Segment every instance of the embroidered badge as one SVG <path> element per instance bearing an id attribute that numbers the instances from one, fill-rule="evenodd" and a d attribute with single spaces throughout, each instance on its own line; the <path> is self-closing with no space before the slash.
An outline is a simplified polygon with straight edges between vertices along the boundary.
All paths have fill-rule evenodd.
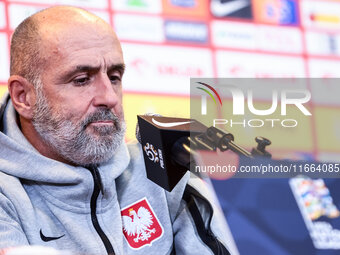
<path id="1" fill-rule="evenodd" d="M 139 249 L 147 245 L 151 246 L 153 242 L 160 238 L 163 234 L 163 228 L 160 223 L 152 209 L 146 198 L 144 198 L 128 206 L 121 210 L 122 221 L 123 225 L 123 231 L 125 238 L 129 245 L 133 249 Z"/>

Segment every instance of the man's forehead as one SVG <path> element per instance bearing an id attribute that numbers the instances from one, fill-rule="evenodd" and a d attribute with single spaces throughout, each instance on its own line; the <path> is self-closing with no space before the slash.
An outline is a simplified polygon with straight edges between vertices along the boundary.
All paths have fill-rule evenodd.
<path id="1" fill-rule="evenodd" d="M 34 18 L 39 28 L 40 34 L 43 40 L 46 39 L 52 39 L 52 41 L 58 40 L 58 37 L 62 37 L 68 34 L 72 34 L 78 31 L 83 33 L 85 32 L 97 34 L 110 34 L 115 35 L 110 25 L 100 18 L 91 13 L 76 7 L 59 6 L 55 7 L 49 8 L 35 14 Z"/>
<path id="2" fill-rule="evenodd" d="M 117 37 L 111 29 L 104 29 L 96 24 L 90 23 L 86 24 L 78 23 L 67 23 L 63 24 L 57 24 L 45 25 L 41 28 L 41 32 L 42 40 L 50 44 L 61 45 L 69 43 L 80 43 L 92 40 L 98 40 L 99 43 L 102 40 L 107 40 L 102 42 L 104 43 L 110 40 L 112 44 L 118 42 Z"/>
<path id="3" fill-rule="evenodd" d="M 64 24 L 61 23 L 57 24 L 51 24 L 50 26 L 46 25 L 41 28 L 42 40 L 41 50 L 43 50 L 45 55 L 49 55 L 51 54 L 55 56 L 66 57 L 62 54 L 72 55 L 73 52 L 76 53 L 76 51 L 86 49 L 93 48 L 97 48 L 99 49 L 105 47 L 107 52 L 108 46 L 110 49 L 110 51 L 121 52 L 121 47 L 118 39 L 114 32 L 110 29 L 106 29 L 101 26 L 99 26 L 95 23 L 91 23 L 87 24 L 82 23 Z"/>
<path id="4" fill-rule="evenodd" d="M 68 20 L 67 19 L 59 22 L 50 22 L 52 21 L 44 22 L 39 24 L 39 29 L 42 39 L 56 39 L 59 37 L 69 36 L 70 38 L 74 37 L 78 34 L 82 34 L 86 33 L 88 37 L 89 36 L 114 36 L 115 38 L 115 34 L 112 29 L 109 25 L 99 20 L 79 20 L 72 18 Z"/>
<path id="5" fill-rule="evenodd" d="M 48 9 L 36 14 L 36 19 L 39 29 L 41 40 L 40 48 L 41 56 L 46 59 L 46 67 L 50 65 L 55 66 L 54 63 L 62 61 L 67 65 L 91 64 L 95 61 L 97 66 L 102 64 L 103 61 L 109 65 L 123 62 L 121 47 L 118 39 L 110 25 L 98 17 L 86 11 L 72 7 L 56 7 Z"/>

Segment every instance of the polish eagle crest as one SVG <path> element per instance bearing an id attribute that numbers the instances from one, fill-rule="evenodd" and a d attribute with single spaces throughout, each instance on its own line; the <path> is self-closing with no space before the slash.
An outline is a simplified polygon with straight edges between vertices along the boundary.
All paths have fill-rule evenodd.
<path id="1" fill-rule="evenodd" d="M 152 242 L 159 238 L 163 235 L 163 229 L 158 220 L 147 200 L 145 198 L 127 207 L 121 211 L 123 232 L 124 236 L 131 248 L 135 249 L 139 249 L 145 245 L 151 245 Z"/>
<path id="2" fill-rule="evenodd" d="M 151 214 L 146 208 L 142 207 L 141 206 L 138 210 L 138 214 L 134 209 L 130 209 L 129 212 L 130 216 L 123 216 L 123 227 L 129 236 L 133 236 L 136 235 L 138 236 L 133 239 L 135 242 L 139 242 L 139 240 L 143 240 L 141 241 L 147 240 L 150 238 L 152 233 L 155 233 L 155 228 L 151 229 L 149 228 L 153 223 L 152 218 L 153 218 Z"/>

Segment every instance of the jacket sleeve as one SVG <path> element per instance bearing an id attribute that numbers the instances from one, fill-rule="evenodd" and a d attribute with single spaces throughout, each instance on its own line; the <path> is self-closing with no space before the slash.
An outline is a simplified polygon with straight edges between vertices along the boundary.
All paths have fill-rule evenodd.
<path id="1" fill-rule="evenodd" d="M 29 244 L 27 239 L 19 223 L 20 222 L 17 216 L 15 209 L 12 204 L 7 197 L 0 193 L 0 249 L 17 246 L 27 245 Z"/>
<path id="2" fill-rule="evenodd" d="M 214 254 L 218 255 L 231 254 L 238 254 L 237 250 L 222 212 L 219 206 L 210 183 L 196 177 L 191 176 L 184 181 L 182 180 L 169 195 L 170 209 L 170 214 L 172 216 L 174 239 L 174 245 L 176 253 L 180 255 L 183 254 L 187 255 L 196 254 L 209 255 Z M 197 193 L 202 199 L 197 198 L 193 199 L 196 208 L 198 212 L 194 216 L 192 211 L 195 211 L 185 199 L 181 199 L 185 194 L 184 190 L 187 190 L 186 185 L 189 185 L 192 190 L 197 191 Z M 174 214 L 174 207 L 175 202 L 179 203 L 178 210 Z M 198 224 L 197 218 L 202 217 L 202 224 Z M 209 219 L 211 215 L 213 216 L 209 222 Z M 212 208 L 213 214 L 210 213 Z"/>

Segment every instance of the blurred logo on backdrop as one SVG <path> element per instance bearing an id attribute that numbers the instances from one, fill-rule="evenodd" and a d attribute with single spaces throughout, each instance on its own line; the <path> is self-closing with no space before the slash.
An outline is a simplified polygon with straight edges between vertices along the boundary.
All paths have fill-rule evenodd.
<path id="1" fill-rule="evenodd" d="M 307 177 L 302 176 L 300 177 L 290 179 L 289 183 L 300 210 L 314 245 L 318 249 L 340 249 L 340 230 L 333 227 L 330 219 L 338 218 L 340 215 L 338 208 L 334 205 L 332 197 L 329 190 L 322 179 L 318 179 L 314 180 Z"/>
<path id="2" fill-rule="evenodd" d="M 144 7 L 148 6 L 148 1 L 142 0 L 130 0 L 126 1 L 128 6 L 135 7 Z"/>
<path id="3" fill-rule="evenodd" d="M 195 6 L 196 5 L 196 1 L 194 0 L 170 0 L 171 4 L 175 6 L 182 7 L 189 7 L 191 8 Z"/>
<path id="4" fill-rule="evenodd" d="M 252 14 L 252 5 L 250 0 L 211 0 L 210 4 L 210 8 L 211 14 L 215 17 L 220 18 L 229 17 L 247 19 L 252 19 L 253 15 Z"/>
<path id="5" fill-rule="evenodd" d="M 303 52 L 302 35 L 297 27 L 285 27 L 283 26 L 279 27 L 268 25 L 263 25 L 240 22 L 216 20 L 212 22 L 212 43 L 218 47 L 225 47 L 238 49 L 261 50 L 265 51 L 282 52 L 301 54 Z M 245 68 L 245 63 L 242 64 Z"/>
<path id="6" fill-rule="evenodd" d="M 208 15 L 207 8 L 208 10 L 208 1 L 206 0 L 162 0 L 164 14 L 168 14 L 173 15 L 187 17 L 185 16 L 203 17 L 207 17 Z"/>
<path id="7" fill-rule="evenodd" d="M 301 1 L 301 15 L 304 26 L 314 28 L 334 29 L 338 30 L 340 23 L 340 15 L 339 11 L 340 7 L 340 3 L 337 1 Z"/>
<path id="8" fill-rule="evenodd" d="M 298 23 L 297 2 L 294 0 L 255 0 L 253 8 L 254 8 L 254 19 L 259 22 L 272 24 L 285 25 L 297 25 Z"/>
<path id="9" fill-rule="evenodd" d="M 125 11 L 134 11 L 152 13 L 160 13 L 162 8 L 161 3 L 161 1 L 147 0 L 116 0 L 112 1 L 112 6 L 114 10 Z"/>
<path id="10" fill-rule="evenodd" d="M 114 18 L 114 27 L 117 34 L 120 40 L 128 40 L 144 42 L 153 42 L 160 43 L 164 41 L 163 19 L 157 16 L 153 17 L 146 15 L 119 14 L 115 14 L 113 18 Z"/>
<path id="11" fill-rule="evenodd" d="M 309 54 L 320 55 L 340 55 L 340 36 L 334 32 L 329 32 L 307 31 L 306 34 L 306 39 L 307 51 Z"/>
<path id="12" fill-rule="evenodd" d="M 165 31 L 165 36 L 168 41 L 190 42 L 197 43 L 206 43 L 208 40 L 208 29 L 206 24 L 201 22 L 173 21 L 175 20 L 166 20 L 165 23 L 164 27 Z"/>

